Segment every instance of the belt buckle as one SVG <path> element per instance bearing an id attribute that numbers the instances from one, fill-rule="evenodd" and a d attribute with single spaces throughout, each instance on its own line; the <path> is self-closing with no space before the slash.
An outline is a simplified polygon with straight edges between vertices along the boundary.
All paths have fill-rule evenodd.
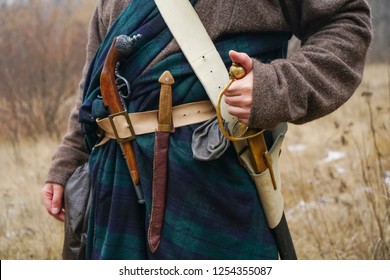
<path id="1" fill-rule="evenodd" d="M 129 116 L 126 110 L 121 112 L 120 112 L 109 115 L 108 117 L 112 128 L 116 139 L 118 143 L 121 143 L 133 140 L 135 139 L 136 135 Z M 119 117 L 122 116 L 125 118 L 127 126 L 129 129 L 131 135 L 127 137 L 124 138 L 120 137 L 114 121 L 114 118 Z"/>

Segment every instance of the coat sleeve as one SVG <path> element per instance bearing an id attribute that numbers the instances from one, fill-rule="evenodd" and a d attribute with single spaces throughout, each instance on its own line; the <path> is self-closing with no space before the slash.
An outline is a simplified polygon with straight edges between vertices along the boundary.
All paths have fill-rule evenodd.
<path id="1" fill-rule="evenodd" d="M 298 1 L 285 1 L 286 22 L 289 27 L 302 42 L 301 48 L 294 54 L 287 59 L 278 59 L 269 64 L 264 64 L 254 59 L 254 80 L 253 103 L 249 123 L 251 127 L 271 128 L 282 122 L 289 122 L 300 124 L 322 117 L 334 111 L 348 100 L 360 83 L 365 63 L 366 54 L 372 38 L 370 15 L 370 9 L 364 0 L 315 1 L 311 0 L 302 0 Z"/>
<path id="2" fill-rule="evenodd" d="M 86 50 L 86 59 L 83 70 L 81 79 L 78 90 L 76 103 L 70 114 L 68 122 L 68 130 L 61 144 L 54 155 L 49 171 L 46 182 L 58 183 L 64 186 L 71 175 L 78 166 L 86 162 L 88 158 L 88 154 L 84 143 L 84 139 L 79 118 L 79 111 L 82 102 L 84 85 L 87 73 L 91 62 L 108 29 L 122 11 L 131 1 L 127 0 L 99 0 L 89 23 L 88 36 L 88 40 Z"/>

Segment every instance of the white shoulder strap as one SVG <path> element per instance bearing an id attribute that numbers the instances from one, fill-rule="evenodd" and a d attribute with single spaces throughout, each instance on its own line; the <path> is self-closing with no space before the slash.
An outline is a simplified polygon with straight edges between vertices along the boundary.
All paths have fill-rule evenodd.
<path id="1" fill-rule="evenodd" d="M 198 78 L 201 82 L 209 97 L 214 106 L 216 106 L 219 93 L 229 80 L 228 72 L 222 60 L 213 43 L 190 2 L 186 0 L 154 0 L 159 10 L 167 25 L 180 47 Z M 276 128 L 275 132 L 278 136 L 273 147 L 270 151 L 273 164 L 274 174 L 277 174 L 277 182 L 278 188 L 274 189 L 269 172 L 263 172 L 261 176 L 254 173 L 248 149 L 242 147 L 247 146 L 247 141 L 242 141 L 234 142 L 235 148 L 243 164 L 251 175 L 255 182 L 261 201 L 264 201 L 263 205 L 270 228 L 276 227 L 279 223 L 283 214 L 284 203 L 281 192 L 281 186 L 279 169 L 277 163 L 281 144 L 285 133 L 287 129 L 287 125 L 283 123 Z M 229 126 L 235 123 L 235 118 L 227 113 L 227 105 L 222 101 L 221 106 L 222 116 Z"/>
<path id="2" fill-rule="evenodd" d="M 207 32 L 190 2 L 186 0 L 154 0 L 164 20 L 191 66 L 196 75 L 202 84 L 215 108 L 219 94 L 223 88 L 229 81 L 228 71 Z M 234 124 L 236 118 L 227 113 L 227 105 L 222 101 L 221 106 L 222 117 L 228 124 Z"/>

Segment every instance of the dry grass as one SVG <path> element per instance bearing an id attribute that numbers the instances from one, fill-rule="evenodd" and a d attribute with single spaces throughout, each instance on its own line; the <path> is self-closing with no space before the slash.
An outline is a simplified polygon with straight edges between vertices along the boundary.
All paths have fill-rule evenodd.
<path id="1" fill-rule="evenodd" d="M 62 242 L 62 224 L 51 218 L 46 212 L 41 202 L 40 193 L 40 189 L 43 185 L 48 166 L 53 152 L 57 144 L 52 140 L 45 141 L 39 142 L 40 143 L 24 142 L 17 146 L 13 146 L 9 143 L 2 143 L 0 147 L 0 195 L 1 199 L 0 210 L 0 259 L 59 259 Z"/>
<path id="2" fill-rule="evenodd" d="M 390 259 L 390 231 L 389 208 L 390 168 L 390 107 L 390 92 L 388 86 L 388 65 L 368 65 L 363 83 L 351 100 L 336 112 L 324 118 L 302 126 L 290 126 L 282 155 L 282 172 L 286 205 L 286 213 L 299 258 L 304 259 Z M 58 141 L 50 139 L 41 139 L 41 142 L 24 142 L 14 145 L 4 141 L 0 147 L 0 243 L 0 259 L 59 259 L 62 245 L 62 224 L 51 218 L 45 211 L 40 200 L 40 192 L 52 156 Z M 362 92 L 372 92 L 372 97 L 362 97 Z"/>
<path id="3" fill-rule="evenodd" d="M 285 142 L 282 158 L 282 169 L 286 207 L 286 212 L 299 257 L 303 259 L 390 259 L 390 231 L 390 202 L 389 198 L 390 184 L 390 113 L 389 69 L 387 65 L 367 65 L 363 83 L 352 98 L 341 109 L 326 117 L 302 126 L 291 126 Z"/>

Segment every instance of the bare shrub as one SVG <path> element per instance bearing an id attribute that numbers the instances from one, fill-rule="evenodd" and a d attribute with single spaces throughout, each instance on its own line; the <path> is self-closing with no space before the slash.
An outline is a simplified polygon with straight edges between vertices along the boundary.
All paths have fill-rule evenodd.
<path id="1" fill-rule="evenodd" d="M 84 61 L 87 24 L 91 10 L 91 5 L 82 5 L 77 1 L 66 1 L 62 3 L 55 3 L 51 1 L 36 0 L 32 1 L 16 1 L 11 5 L 3 6 L 0 11 L 0 64 L 0 90 L 1 94 L 0 107 L 4 120 L 2 124 L 3 134 L 17 142 L 22 137 L 36 138 L 46 133 L 60 136 L 66 127 L 67 115 L 71 102 L 65 103 L 75 94 Z M 80 16 L 80 12 L 85 15 L 84 19 Z"/>

